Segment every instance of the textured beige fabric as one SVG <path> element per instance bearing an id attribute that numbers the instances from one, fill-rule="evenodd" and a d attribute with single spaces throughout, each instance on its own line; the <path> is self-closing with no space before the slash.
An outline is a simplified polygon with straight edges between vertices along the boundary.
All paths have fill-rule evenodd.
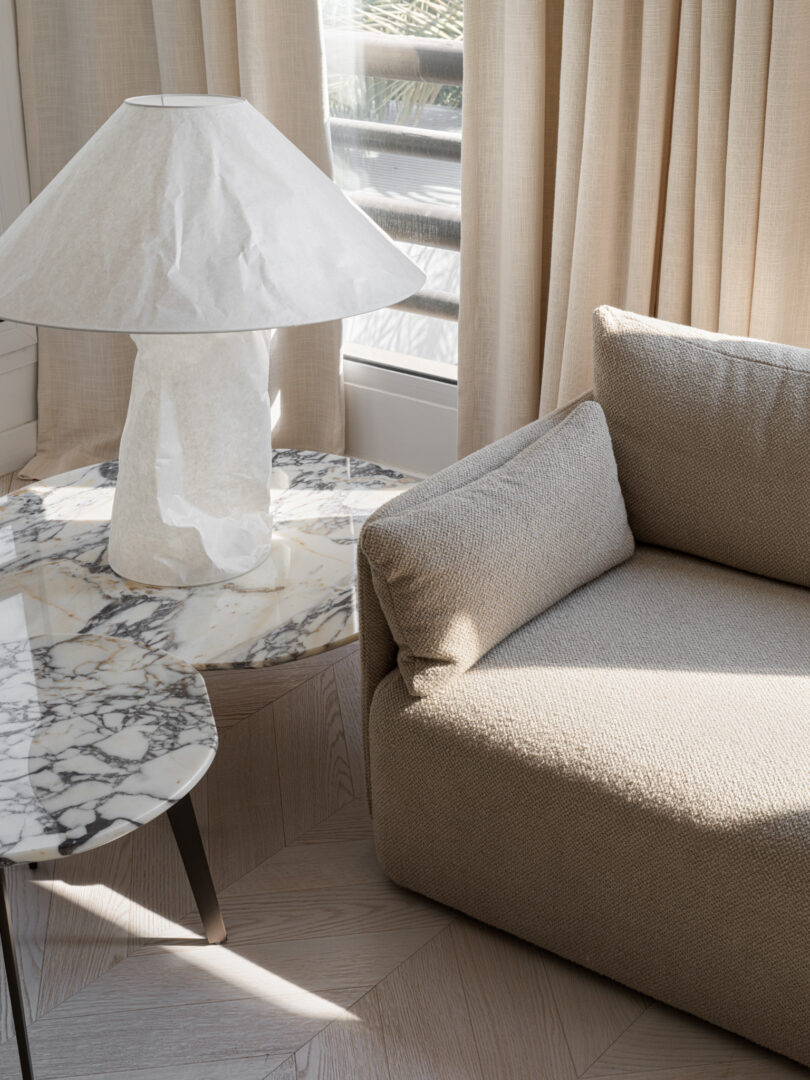
<path id="1" fill-rule="evenodd" d="M 631 526 L 638 540 L 692 553 L 746 570 L 810 586 L 810 351 L 751 339 L 721 336 L 604 307 L 594 312 L 594 395 L 606 410 Z"/>
<path id="2" fill-rule="evenodd" d="M 371 568 L 374 587 L 399 648 L 398 664 L 410 693 L 418 696 L 427 695 L 473 665 L 497 643 L 573 590 L 631 556 L 634 546 L 617 477 L 610 438 L 602 409 L 595 402 L 583 402 L 544 436 L 481 477 L 412 508 L 377 518 L 364 526 L 359 544 Z"/>
<path id="3" fill-rule="evenodd" d="M 605 303 L 716 331 L 810 346 L 810 124 L 806 123 L 810 87 L 810 5 L 803 0 L 741 0 L 737 4 L 691 0 L 508 0 L 466 0 L 461 313 L 459 351 L 459 436 L 461 453 L 468 453 L 567 401 L 591 385 L 590 312 Z"/>
<path id="4" fill-rule="evenodd" d="M 582 401 L 591 399 L 589 392 L 571 404 L 460 460 L 380 507 L 366 520 L 370 523 L 419 506 L 434 498 L 471 482 L 503 464 L 555 427 Z M 366 774 L 368 778 L 368 723 L 371 701 L 378 684 L 396 665 L 397 647 L 375 591 L 370 566 L 360 547 L 357 558 L 358 602 L 360 632 L 359 636 L 362 678 L 361 692 Z"/>
<path id="5" fill-rule="evenodd" d="M 576 591 L 495 648 L 479 664 L 427 698 L 412 699 L 396 669 L 382 681 L 371 704 L 370 771 L 378 855 L 394 880 L 810 1065 L 810 968 L 806 956 L 810 927 L 810 709 L 810 591 L 657 548 L 639 547 L 632 559 Z"/>
<path id="6" fill-rule="evenodd" d="M 32 193 L 37 194 L 126 97 L 153 92 L 204 92 L 244 95 L 326 172 L 331 172 L 327 109 L 317 0 L 114 0 L 76 0 L 16 0 L 22 91 Z M 126 412 L 135 347 L 127 336 L 41 330 L 39 340 L 39 430 L 37 455 L 25 470 L 25 476 L 42 476 L 115 455 Z M 339 322 L 275 332 L 272 345 L 271 399 L 279 418 L 273 434 L 275 444 L 340 452 L 344 446 Z"/>

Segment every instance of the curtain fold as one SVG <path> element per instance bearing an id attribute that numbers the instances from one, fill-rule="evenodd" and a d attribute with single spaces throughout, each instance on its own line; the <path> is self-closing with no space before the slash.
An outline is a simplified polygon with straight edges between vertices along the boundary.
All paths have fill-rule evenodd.
<path id="1" fill-rule="evenodd" d="M 591 310 L 602 302 L 708 329 L 810 346 L 810 66 L 810 5 L 803 0 L 516 0 L 494 6 L 486 0 L 466 0 L 461 313 L 459 349 L 459 450 L 465 454 L 574 398 L 591 383 Z M 527 66 L 543 74 L 529 92 L 515 72 Z M 508 143 L 492 133 L 509 132 Z"/>
<path id="2" fill-rule="evenodd" d="M 126 97 L 160 91 L 242 95 L 261 111 L 327 174 L 332 175 L 325 74 L 318 0 L 118 0 L 17 0 L 17 25 L 24 116 L 33 196 L 37 194 Z M 40 477 L 115 456 L 126 413 L 135 349 L 127 335 L 95 334 L 41 328 L 39 332 L 39 429 L 37 455 L 22 472 L 27 477 Z M 275 445 L 342 452 L 344 440 L 344 412 L 340 352 L 340 322 L 274 331 L 271 344 L 271 398 L 277 418 L 273 435 Z"/>

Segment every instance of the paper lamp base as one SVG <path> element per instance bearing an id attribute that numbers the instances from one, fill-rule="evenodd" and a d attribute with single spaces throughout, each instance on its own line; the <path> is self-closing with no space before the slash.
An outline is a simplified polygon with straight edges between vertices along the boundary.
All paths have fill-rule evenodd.
<path id="1" fill-rule="evenodd" d="M 270 481 L 272 464 L 268 342 L 265 331 L 237 333 L 165 335 L 133 335 L 137 349 L 128 414 L 121 442 L 118 479 L 111 522 L 109 560 L 112 570 L 128 579 L 155 586 L 192 586 L 225 580 L 249 572 L 269 556 L 271 541 Z"/>

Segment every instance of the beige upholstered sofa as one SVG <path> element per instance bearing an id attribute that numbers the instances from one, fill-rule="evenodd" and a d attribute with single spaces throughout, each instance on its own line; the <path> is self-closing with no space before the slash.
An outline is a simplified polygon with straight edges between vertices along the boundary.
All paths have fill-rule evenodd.
<path id="1" fill-rule="evenodd" d="M 712 335 L 601 307 L 594 315 L 594 402 L 582 400 L 468 457 L 385 506 L 368 521 L 360 542 L 361 647 L 369 788 L 378 856 L 392 880 L 810 1065 L 810 352 L 777 345 Z"/>

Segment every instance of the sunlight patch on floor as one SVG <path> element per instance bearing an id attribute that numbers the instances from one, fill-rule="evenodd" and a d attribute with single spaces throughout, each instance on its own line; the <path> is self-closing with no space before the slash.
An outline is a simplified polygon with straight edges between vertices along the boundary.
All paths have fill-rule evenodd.
<path id="1" fill-rule="evenodd" d="M 194 980 L 197 973 L 226 983 L 237 991 L 237 996 L 258 1000 L 296 1017 L 319 1020 L 328 1023 L 334 1020 L 353 1021 L 357 1019 L 350 1011 L 264 968 L 226 946 L 207 945 L 203 937 L 192 929 L 157 914 L 132 901 L 122 902 L 121 895 L 107 886 L 99 884 L 76 885 L 57 880 L 34 883 L 39 887 L 49 889 L 54 894 L 108 922 L 112 920 L 121 930 L 128 930 L 130 925 L 150 925 L 150 936 L 154 939 L 166 938 L 165 950 L 189 966 L 189 980 Z"/>

